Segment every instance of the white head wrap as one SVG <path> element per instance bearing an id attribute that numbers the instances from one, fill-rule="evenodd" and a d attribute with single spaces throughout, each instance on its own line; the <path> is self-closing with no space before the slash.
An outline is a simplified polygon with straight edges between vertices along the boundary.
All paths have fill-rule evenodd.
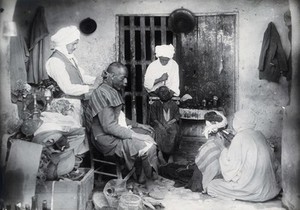
<path id="1" fill-rule="evenodd" d="M 216 114 L 222 117 L 222 121 L 217 123 L 213 124 L 208 121 L 206 121 L 206 125 L 203 132 L 203 134 L 208 140 L 208 135 L 213 132 L 217 132 L 219 128 L 222 128 L 226 126 L 227 124 L 227 118 L 221 113 L 217 111 L 214 111 Z"/>
<path id="2" fill-rule="evenodd" d="M 163 57 L 167 57 L 171 59 L 172 59 L 175 52 L 175 50 L 172 44 L 168 44 L 170 45 L 159 45 L 155 47 L 155 51 L 156 55 L 157 58 L 163 56 Z"/>
<path id="3" fill-rule="evenodd" d="M 241 110 L 237 112 L 236 112 L 234 116 L 233 123 L 233 128 L 234 128 L 236 132 L 238 132 L 245 129 L 254 129 L 256 124 L 256 117 L 254 113 L 250 110 Z"/>
<path id="4" fill-rule="evenodd" d="M 76 26 L 69 26 L 62 28 L 57 31 L 52 37 L 51 35 L 51 41 L 53 42 L 54 46 L 54 47 L 63 46 L 64 46 L 73 42 L 79 39 L 80 39 L 80 32 Z"/>

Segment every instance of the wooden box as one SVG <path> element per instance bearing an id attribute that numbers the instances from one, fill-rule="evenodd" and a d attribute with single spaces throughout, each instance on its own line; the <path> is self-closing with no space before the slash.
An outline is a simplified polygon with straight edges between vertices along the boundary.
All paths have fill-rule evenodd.
<path id="1" fill-rule="evenodd" d="M 43 200 L 47 200 L 47 206 L 49 210 L 86 210 L 87 202 L 91 200 L 94 183 L 94 170 L 86 168 L 79 168 L 79 170 L 83 170 L 85 173 L 84 177 L 78 181 L 69 181 L 65 180 L 59 181 L 46 181 L 44 185 L 38 185 L 36 189 L 37 201 L 38 209 L 42 209 Z"/>

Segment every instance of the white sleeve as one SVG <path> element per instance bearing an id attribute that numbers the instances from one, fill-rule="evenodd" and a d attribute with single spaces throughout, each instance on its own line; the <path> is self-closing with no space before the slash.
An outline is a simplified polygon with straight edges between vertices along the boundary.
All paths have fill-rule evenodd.
<path id="1" fill-rule="evenodd" d="M 56 58 L 51 58 L 47 61 L 46 65 L 46 69 L 49 76 L 56 81 L 56 82 L 62 91 L 66 94 L 75 96 L 79 96 L 81 95 L 89 92 L 89 85 L 72 84 L 70 80 L 69 74 L 67 72 L 65 68 L 65 65 L 60 59 Z"/>
<path id="2" fill-rule="evenodd" d="M 179 68 L 178 64 L 174 61 L 173 65 L 172 66 L 172 70 L 171 68 L 172 73 L 169 74 L 169 79 L 168 77 L 169 82 L 168 83 L 168 87 L 175 92 L 174 94 L 175 96 L 179 96 L 180 95 L 179 84 Z"/>
<path id="3" fill-rule="evenodd" d="M 90 85 L 94 84 L 96 77 L 85 74 L 85 72 L 80 66 L 79 68 L 80 72 L 82 76 L 84 83 Z"/>
<path id="4" fill-rule="evenodd" d="M 244 139 L 240 139 L 240 137 L 239 136 L 235 136 L 231 143 L 231 144 L 228 149 L 224 148 L 220 156 L 219 161 L 222 174 L 225 181 L 234 181 L 236 182 L 240 177 L 241 169 L 243 165 L 243 156 L 245 156 L 245 154 L 243 155 L 241 151 L 242 151 L 240 141 L 244 141 Z"/>
<path id="5" fill-rule="evenodd" d="M 153 74 L 153 69 L 151 64 L 150 64 L 147 69 L 145 75 L 144 82 L 144 86 L 148 92 L 151 92 L 152 87 L 153 89 L 155 79 L 158 79 L 154 77 Z"/>

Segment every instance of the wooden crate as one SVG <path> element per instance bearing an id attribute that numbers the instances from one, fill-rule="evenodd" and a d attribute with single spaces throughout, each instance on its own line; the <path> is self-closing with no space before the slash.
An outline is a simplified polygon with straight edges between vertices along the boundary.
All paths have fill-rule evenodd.
<path id="1" fill-rule="evenodd" d="M 83 170 L 86 174 L 81 180 L 77 181 L 65 181 L 67 180 L 59 181 L 46 181 L 44 185 L 38 185 L 36 189 L 37 200 L 38 204 L 38 209 L 42 209 L 42 204 L 43 200 L 47 200 L 47 205 L 49 210 L 86 210 L 87 201 L 91 199 L 92 195 L 92 192 L 94 184 L 94 170 L 86 168 L 81 168 L 78 170 Z"/>

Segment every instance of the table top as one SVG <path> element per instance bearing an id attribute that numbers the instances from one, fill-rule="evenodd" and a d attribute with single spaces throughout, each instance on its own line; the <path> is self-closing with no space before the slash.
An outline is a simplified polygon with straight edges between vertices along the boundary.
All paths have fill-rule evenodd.
<path id="1" fill-rule="evenodd" d="M 204 115 L 209 112 L 213 111 L 217 111 L 223 114 L 225 113 L 221 110 L 215 109 L 195 109 L 183 108 L 179 108 L 180 113 L 181 117 L 181 119 L 194 120 L 204 120 Z"/>

